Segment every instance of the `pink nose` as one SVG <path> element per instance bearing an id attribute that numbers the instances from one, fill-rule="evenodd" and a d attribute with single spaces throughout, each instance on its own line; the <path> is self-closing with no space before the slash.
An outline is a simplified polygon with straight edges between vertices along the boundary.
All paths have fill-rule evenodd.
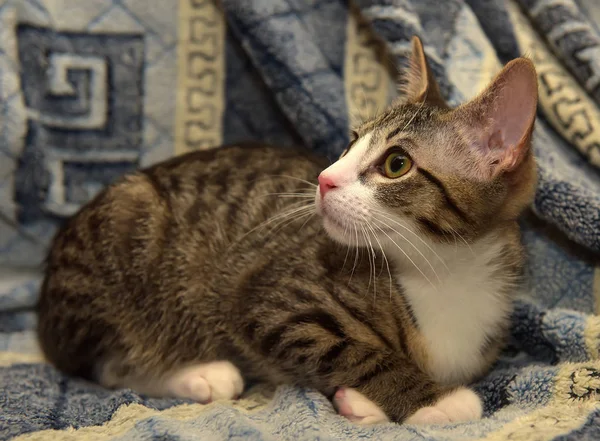
<path id="1" fill-rule="evenodd" d="M 327 192 L 337 187 L 332 178 L 328 176 L 321 173 L 318 178 L 319 185 L 321 197 L 324 197 Z"/>

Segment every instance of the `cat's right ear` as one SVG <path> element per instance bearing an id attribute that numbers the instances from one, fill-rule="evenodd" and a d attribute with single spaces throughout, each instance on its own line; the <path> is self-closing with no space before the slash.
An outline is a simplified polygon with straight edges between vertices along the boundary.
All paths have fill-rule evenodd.
<path id="1" fill-rule="evenodd" d="M 418 36 L 413 36 L 412 41 L 412 51 L 408 69 L 405 75 L 404 82 L 400 86 L 401 99 L 405 102 L 417 104 L 426 103 L 444 108 L 448 107 L 443 97 L 440 92 L 439 87 L 431 70 L 428 63 L 421 40 Z"/>
<path id="2" fill-rule="evenodd" d="M 478 177 L 486 179 L 517 170 L 530 151 L 530 143 L 537 111 L 537 77 L 535 68 L 532 62 L 525 58 L 518 58 L 508 63 L 481 94 L 469 102 L 454 110 L 451 117 L 457 125 L 470 150 L 477 153 L 475 156 L 478 173 Z"/>

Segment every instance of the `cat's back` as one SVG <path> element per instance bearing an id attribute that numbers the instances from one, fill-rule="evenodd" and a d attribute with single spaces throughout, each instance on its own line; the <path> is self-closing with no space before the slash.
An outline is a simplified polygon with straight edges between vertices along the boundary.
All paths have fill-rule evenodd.
<path id="1" fill-rule="evenodd" d="M 172 298 L 177 291 L 200 281 L 209 285 L 227 259 L 231 260 L 227 266 L 243 265 L 240 259 L 251 258 L 251 250 L 257 247 L 249 233 L 279 213 L 308 202 L 308 198 L 289 198 L 276 196 L 303 192 L 314 197 L 314 191 L 306 181 L 314 182 L 324 165 L 323 160 L 300 150 L 277 148 L 261 145 L 240 145 L 195 152 L 177 157 L 123 178 L 103 191 L 67 222 L 56 235 L 47 259 L 47 267 L 39 304 L 39 334 L 42 348 L 51 361 L 73 374 L 84 374 L 93 368 L 78 356 L 91 360 L 101 357 L 102 347 L 110 345 L 111 336 L 121 324 L 131 320 L 131 310 L 139 311 L 139 315 L 161 312 L 156 303 Z M 68 348 L 61 345 L 60 341 L 68 342 Z"/>
<path id="2" fill-rule="evenodd" d="M 323 159 L 302 150 L 277 148 L 259 144 L 229 146 L 182 155 L 127 176 L 105 189 L 66 223 L 56 235 L 47 260 L 49 274 L 58 269 L 67 269 L 70 254 L 80 270 L 85 256 L 90 258 L 90 269 L 110 269 L 117 275 L 123 275 L 133 263 L 150 265 L 155 258 L 162 257 L 170 248 L 182 253 L 192 248 L 197 260 L 199 252 L 212 253 L 224 246 L 236 245 L 244 235 L 287 208 L 308 206 L 314 197 L 314 182 L 325 164 Z M 144 268 L 132 267 L 133 274 L 121 279 L 129 280 L 144 272 Z"/>

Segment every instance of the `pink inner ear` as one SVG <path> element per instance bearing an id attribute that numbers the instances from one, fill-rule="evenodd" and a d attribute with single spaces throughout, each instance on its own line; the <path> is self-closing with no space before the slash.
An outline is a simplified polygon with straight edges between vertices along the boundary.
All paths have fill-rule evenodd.
<path id="1" fill-rule="evenodd" d="M 537 102 L 537 79 L 533 65 L 528 61 L 521 58 L 510 63 L 505 68 L 479 99 L 469 105 L 477 106 L 477 114 L 481 116 L 479 123 L 471 122 L 470 130 L 479 131 L 479 137 L 483 134 L 481 154 L 481 158 L 486 164 L 487 171 L 494 175 L 501 171 L 509 171 L 517 167 L 524 156 L 525 151 L 529 147 L 527 139 L 535 118 Z"/>
<path id="2" fill-rule="evenodd" d="M 504 143 L 504 136 L 502 132 L 498 130 L 494 132 L 493 132 L 489 138 L 488 143 L 488 148 L 492 151 L 498 151 L 502 149 L 503 149 Z"/>
<path id="3" fill-rule="evenodd" d="M 495 101 L 497 104 L 493 117 L 496 122 L 495 127 L 501 130 L 503 133 L 505 147 L 513 146 L 517 146 L 528 131 L 531 125 L 533 117 L 535 113 L 537 101 L 537 85 L 535 79 L 528 78 L 527 72 L 514 68 L 515 72 L 511 75 L 509 74 L 501 86 Z"/>

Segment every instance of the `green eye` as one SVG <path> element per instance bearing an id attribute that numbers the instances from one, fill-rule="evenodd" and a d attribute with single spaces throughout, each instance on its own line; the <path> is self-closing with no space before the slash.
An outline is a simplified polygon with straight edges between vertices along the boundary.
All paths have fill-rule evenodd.
<path id="1" fill-rule="evenodd" d="M 387 177 L 392 179 L 401 177 L 407 173 L 411 169 L 412 165 L 412 161 L 405 155 L 401 153 L 396 152 L 388 155 L 385 161 L 384 166 L 384 172 Z"/>

